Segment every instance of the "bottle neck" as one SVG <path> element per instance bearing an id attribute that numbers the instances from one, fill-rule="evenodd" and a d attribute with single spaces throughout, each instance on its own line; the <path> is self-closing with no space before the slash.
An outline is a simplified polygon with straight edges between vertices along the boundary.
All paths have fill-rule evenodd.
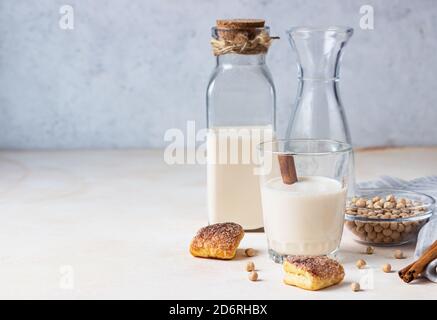
<path id="1" fill-rule="evenodd" d="M 244 66 L 250 66 L 265 65 L 265 59 L 266 55 L 264 54 L 247 55 L 239 54 L 226 54 L 218 56 L 217 57 L 217 65 L 228 65 L 239 66 L 237 65 Z"/>

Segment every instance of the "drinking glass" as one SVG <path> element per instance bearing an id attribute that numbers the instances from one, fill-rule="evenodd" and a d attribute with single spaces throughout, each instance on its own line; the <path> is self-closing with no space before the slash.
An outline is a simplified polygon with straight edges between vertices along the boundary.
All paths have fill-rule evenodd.
<path id="1" fill-rule="evenodd" d="M 275 262 L 282 263 L 284 257 L 291 255 L 333 255 L 338 250 L 342 235 L 344 220 L 344 213 L 350 170 L 352 149 L 350 144 L 331 140 L 307 139 L 293 139 L 272 141 L 261 143 L 258 147 L 260 159 L 259 171 L 264 225 L 267 238 L 269 255 Z M 297 181 L 291 184 L 287 181 L 283 163 L 284 158 L 289 165 L 294 163 Z"/>

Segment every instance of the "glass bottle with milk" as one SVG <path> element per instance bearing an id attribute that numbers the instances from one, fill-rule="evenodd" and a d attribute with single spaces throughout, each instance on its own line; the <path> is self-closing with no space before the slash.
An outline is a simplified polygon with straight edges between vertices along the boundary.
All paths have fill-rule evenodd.
<path id="1" fill-rule="evenodd" d="M 208 215 L 209 223 L 230 222 L 239 223 L 246 230 L 257 230 L 263 227 L 261 200 L 258 177 L 255 172 L 257 153 L 256 147 L 260 142 L 272 139 L 275 125 L 275 90 L 272 78 L 266 63 L 266 55 L 272 39 L 269 35 L 269 29 L 263 20 L 249 19 L 239 20 L 218 20 L 216 26 L 212 30 L 212 44 L 216 62 L 207 90 L 207 123 L 208 127 L 207 146 L 207 183 Z"/>

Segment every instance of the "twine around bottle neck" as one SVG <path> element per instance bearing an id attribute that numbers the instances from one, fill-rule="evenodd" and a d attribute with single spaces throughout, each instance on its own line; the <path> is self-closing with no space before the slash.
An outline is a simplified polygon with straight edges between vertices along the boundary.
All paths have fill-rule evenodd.
<path id="1" fill-rule="evenodd" d="M 279 39 L 279 37 L 272 37 L 265 31 L 261 31 L 258 35 L 251 39 L 244 33 L 240 33 L 232 39 L 225 39 L 221 38 L 215 39 L 211 39 L 211 44 L 213 48 L 213 52 L 215 56 L 218 56 L 228 54 L 233 54 L 252 55 L 266 53 L 274 39 Z"/>

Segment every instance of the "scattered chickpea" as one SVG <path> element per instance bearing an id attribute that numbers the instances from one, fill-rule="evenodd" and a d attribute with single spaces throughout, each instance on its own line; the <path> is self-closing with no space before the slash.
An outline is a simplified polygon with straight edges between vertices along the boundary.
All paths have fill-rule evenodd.
<path id="1" fill-rule="evenodd" d="M 389 264 L 384 264 L 382 268 L 383 272 L 387 273 L 391 272 L 391 265 Z"/>
<path id="2" fill-rule="evenodd" d="M 366 254 L 369 254 L 370 255 L 374 253 L 374 247 L 370 246 L 369 245 L 366 249 Z"/>
<path id="3" fill-rule="evenodd" d="M 357 268 L 361 269 L 365 267 L 364 266 L 366 265 L 366 263 L 363 259 L 359 259 L 356 263 Z"/>
<path id="4" fill-rule="evenodd" d="M 256 252 L 255 250 L 251 248 L 247 248 L 245 251 L 245 255 L 248 257 L 252 257 L 255 256 Z"/>
<path id="5" fill-rule="evenodd" d="M 359 291 L 360 291 L 360 287 L 359 283 L 355 282 L 353 282 L 352 284 L 351 282 L 351 287 L 352 291 L 356 292 Z"/>
<path id="6" fill-rule="evenodd" d="M 258 279 L 258 273 L 255 271 L 253 271 L 249 273 L 249 280 L 252 281 L 257 281 Z"/>
<path id="7" fill-rule="evenodd" d="M 402 251 L 398 249 L 399 250 L 395 250 L 394 255 L 395 258 L 397 259 L 401 259 L 405 258 L 403 253 Z"/>
<path id="8" fill-rule="evenodd" d="M 254 262 L 250 261 L 251 262 L 247 262 L 246 267 L 246 271 L 251 272 L 252 272 L 256 269 L 255 268 Z"/>

